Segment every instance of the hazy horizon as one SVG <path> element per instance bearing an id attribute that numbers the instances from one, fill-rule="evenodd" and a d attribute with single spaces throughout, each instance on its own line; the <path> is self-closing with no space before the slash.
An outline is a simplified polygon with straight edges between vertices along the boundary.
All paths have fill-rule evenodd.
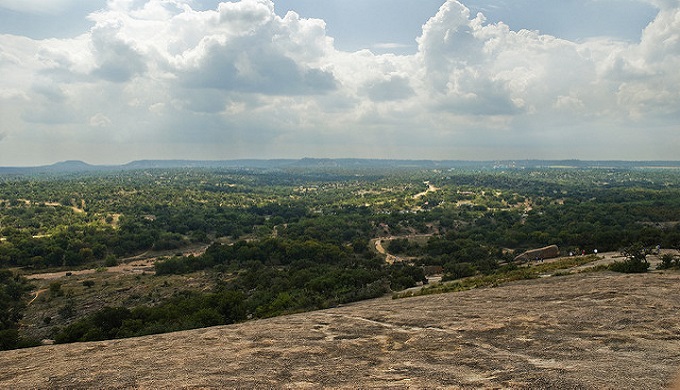
<path id="1" fill-rule="evenodd" d="M 143 159 L 201 160 L 335 158 L 457 160 L 479 161 L 545 159 L 613 160 L 630 161 L 677 160 L 680 136 L 680 4 L 677 0 L 522 1 L 448 0 L 324 0 L 246 0 L 227 2 L 212 0 L 57 0 L 47 3 L 37 0 L 0 0 L 0 166 L 35 166 L 76 159 L 95 165 L 115 165 Z"/>
<path id="2" fill-rule="evenodd" d="M 637 167 L 635 163 L 641 163 L 639 167 L 658 168 L 664 168 L 664 166 L 648 165 L 655 163 L 672 163 L 667 168 L 680 168 L 680 159 L 670 160 L 636 160 L 614 159 L 609 160 L 599 159 L 592 160 L 574 159 L 496 159 L 480 160 L 470 159 L 466 160 L 446 159 L 404 159 L 337 157 L 305 157 L 298 158 L 252 158 L 230 159 L 185 159 L 179 158 L 157 159 L 147 159 L 143 158 L 117 163 L 94 163 L 77 159 L 70 159 L 30 165 L 0 165 L 0 168 L 17 169 L 26 169 L 60 166 L 66 169 L 74 168 L 82 164 L 93 167 L 109 168 L 124 167 L 130 165 L 141 166 L 162 163 L 166 163 L 157 167 L 176 166 L 171 163 L 190 163 L 190 167 L 212 167 L 217 166 L 221 163 L 226 163 L 225 167 L 230 166 L 229 163 L 236 162 L 254 162 L 253 167 L 259 167 L 258 163 L 274 163 L 274 165 L 268 164 L 262 165 L 275 167 L 277 162 L 303 162 L 309 159 L 311 164 L 328 160 L 342 163 L 348 161 L 363 161 L 366 165 L 361 166 L 369 166 L 373 163 L 388 162 L 438 163 L 455 165 L 460 163 L 466 166 L 471 164 L 476 167 L 488 166 L 488 164 L 514 164 L 518 167 L 534 167 L 533 163 L 563 163 L 572 162 L 576 165 L 564 165 L 563 168 L 589 168 L 594 166 L 584 165 L 589 163 L 600 164 L 615 163 L 614 167 Z M 601 168 L 609 168 L 612 166 L 602 165 Z M 562 166 L 549 166 L 555 168 Z"/>

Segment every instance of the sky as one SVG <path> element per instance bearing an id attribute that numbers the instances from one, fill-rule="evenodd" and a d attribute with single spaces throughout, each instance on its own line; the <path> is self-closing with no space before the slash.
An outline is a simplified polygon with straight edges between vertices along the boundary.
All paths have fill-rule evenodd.
<path id="1" fill-rule="evenodd" d="M 249 0 L 225 2 L 213 0 L 0 0 L 0 166 L 31 166 L 78 159 L 94 164 L 119 164 L 140 159 L 183 159 L 300 158 L 304 157 L 461 160 L 562 159 L 607 160 L 678 160 L 680 145 L 680 0 Z"/>

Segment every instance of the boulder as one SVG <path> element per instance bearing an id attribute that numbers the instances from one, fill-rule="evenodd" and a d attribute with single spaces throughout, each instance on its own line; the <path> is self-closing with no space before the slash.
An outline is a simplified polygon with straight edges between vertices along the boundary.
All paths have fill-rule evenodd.
<path id="1" fill-rule="evenodd" d="M 526 251 L 519 255 L 514 258 L 515 261 L 520 261 L 541 260 L 558 257 L 561 254 L 557 245 L 551 245 L 542 248 L 534 249 Z"/>

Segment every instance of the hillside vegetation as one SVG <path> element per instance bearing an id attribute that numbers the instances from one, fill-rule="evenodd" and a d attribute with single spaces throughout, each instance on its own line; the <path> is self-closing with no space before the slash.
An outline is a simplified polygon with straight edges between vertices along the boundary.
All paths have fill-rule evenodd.
<path id="1" fill-rule="evenodd" d="M 660 248 L 673 249 L 680 247 L 680 176 L 675 169 L 635 168 L 521 168 L 408 166 L 351 165 L 186 168 L 90 169 L 80 172 L 17 174 L 0 176 L 0 262 L 2 291 L 8 314 L 0 323 L 0 346 L 5 349 L 34 345 L 47 338 L 59 342 L 104 340 L 240 322 L 311 310 L 325 309 L 354 301 L 379 297 L 427 283 L 431 273 L 442 272 L 443 279 L 464 287 L 468 278 L 488 279 L 491 286 L 525 277 L 538 277 L 512 261 L 516 252 L 556 244 L 564 254 L 625 253 L 617 270 L 643 272 L 650 268 L 644 257 Z M 671 270 L 679 264 L 673 252 L 668 252 L 664 267 Z"/>

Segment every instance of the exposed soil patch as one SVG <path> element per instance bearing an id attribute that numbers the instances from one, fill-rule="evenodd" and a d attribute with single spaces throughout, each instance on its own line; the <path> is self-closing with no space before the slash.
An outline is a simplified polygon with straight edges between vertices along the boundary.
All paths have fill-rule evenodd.
<path id="1" fill-rule="evenodd" d="M 202 245 L 181 250 L 167 251 L 145 252 L 139 255 L 121 260 L 120 264 L 110 267 L 105 267 L 106 271 L 111 273 L 132 274 L 155 274 L 154 264 L 159 258 L 171 256 L 179 252 L 184 256 L 190 256 L 188 255 L 198 256 L 204 253 L 209 245 Z M 24 275 L 29 279 L 36 280 L 49 280 L 58 279 L 67 276 L 95 274 L 103 269 L 85 269 L 83 270 L 73 270 L 33 274 Z"/>
<path id="2" fill-rule="evenodd" d="M 154 264 L 155 259 L 147 259 L 145 260 L 139 260 L 124 264 L 105 268 L 107 272 L 116 273 L 128 273 L 132 274 L 151 273 L 151 274 L 155 273 Z M 93 274 L 99 271 L 98 269 L 87 269 L 83 270 L 75 270 L 55 272 L 35 274 L 26 275 L 27 278 L 31 280 L 53 280 L 68 276 Z"/>
<path id="3" fill-rule="evenodd" d="M 426 181 L 423 183 L 429 187 L 424 191 L 413 196 L 413 199 L 419 199 L 419 198 L 424 196 L 431 192 L 435 192 L 439 190 L 439 188 L 435 186 L 428 181 Z"/>
<path id="4" fill-rule="evenodd" d="M 654 273 L 634 275 L 599 272 L 517 282 L 501 287 L 397 300 L 385 298 L 316 312 L 292 315 L 234 325 L 122 340 L 49 346 L 0 353 L 0 388 L 339 388 L 455 388 L 660 389 L 668 386 L 680 364 L 680 294 L 678 273 Z"/>

